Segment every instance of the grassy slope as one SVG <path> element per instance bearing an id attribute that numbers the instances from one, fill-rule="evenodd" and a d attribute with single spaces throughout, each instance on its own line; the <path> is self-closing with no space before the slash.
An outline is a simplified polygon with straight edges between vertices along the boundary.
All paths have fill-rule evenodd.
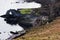
<path id="1" fill-rule="evenodd" d="M 41 27 L 35 27 L 27 31 L 30 31 L 28 32 L 23 36 L 19 37 L 13 40 L 60 40 L 60 18 L 57 19 L 52 22 L 52 23 L 40 26 Z"/>

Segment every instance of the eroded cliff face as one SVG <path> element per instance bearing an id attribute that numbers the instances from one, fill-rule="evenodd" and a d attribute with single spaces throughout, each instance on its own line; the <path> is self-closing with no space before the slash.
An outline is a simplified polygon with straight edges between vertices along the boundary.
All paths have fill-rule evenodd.
<path id="1" fill-rule="evenodd" d="M 60 17 L 58 18 L 51 23 L 46 25 L 43 25 L 39 27 L 35 27 L 30 29 L 30 31 L 28 28 L 28 31 L 25 35 L 14 39 L 15 40 L 60 40 Z"/>

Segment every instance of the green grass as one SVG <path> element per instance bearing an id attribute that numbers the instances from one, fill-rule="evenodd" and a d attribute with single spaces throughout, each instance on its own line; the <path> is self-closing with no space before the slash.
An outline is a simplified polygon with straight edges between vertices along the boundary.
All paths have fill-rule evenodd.
<path id="1" fill-rule="evenodd" d="M 19 11 L 23 14 L 30 14 L 31 10 L 32 9 L 22 9 Z"/>

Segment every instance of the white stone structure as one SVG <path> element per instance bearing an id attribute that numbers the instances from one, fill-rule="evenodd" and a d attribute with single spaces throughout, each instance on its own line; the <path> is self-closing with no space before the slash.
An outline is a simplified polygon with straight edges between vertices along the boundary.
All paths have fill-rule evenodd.
<path id="1" fill-rule="evenodd" d="M 6 12 L 10 9 L 16 9 L 14 10 L 25 8 L 37 8 L 41 7 L 41 4 L 39 4 L 34 2 L 28 3 L 23 1 L 25 0 L 0 0 L 0 16 L 6 14 Z M 12 40 L 13 37 L 20 35 L 24 33 L 25 33 L 25 31 L 21 26 L 17 25 L 11 25 L 7 24 L 4 20 L 5 19 L 0 17 L 0 40 L 7 40 L 5 39 L 10 40 Z M 20 32 L 20 34 L 16 34 L 16 35 L 10 33 L 10 31 L 15 32 Z M 8 39 L 9 37 L 10 39 Z M 11 37 L 12 38 L 10 38 L 10 37 Z"/>
<path id="2" fill-rule="evenodd" d="M 39 4 L 34 2 L 28 3 L 23 1 L 25 0 L 0 0 L 0 15 L 2 15 L 6 13 L 7 11 L 7 10 L 11 9 L 15 9 L 16 11 L 16 9 L 29 8 L 37 8 L 41 7 L 41 4 Z M 19 3 L 16 3 L 17 2 Z"/>

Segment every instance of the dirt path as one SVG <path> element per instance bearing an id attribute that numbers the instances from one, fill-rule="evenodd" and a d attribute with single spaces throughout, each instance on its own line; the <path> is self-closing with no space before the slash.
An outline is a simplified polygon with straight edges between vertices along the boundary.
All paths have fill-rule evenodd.
<path id="1" fill-rule="evenodd" d="M 48 24 L 38 27 L 30 29 L 28 33 L 21 37 L 14 39 L 15 40 L 60 40 L 60 18 L 57 18 L 57 19 L 52 22 L 53 23 Z"/>

